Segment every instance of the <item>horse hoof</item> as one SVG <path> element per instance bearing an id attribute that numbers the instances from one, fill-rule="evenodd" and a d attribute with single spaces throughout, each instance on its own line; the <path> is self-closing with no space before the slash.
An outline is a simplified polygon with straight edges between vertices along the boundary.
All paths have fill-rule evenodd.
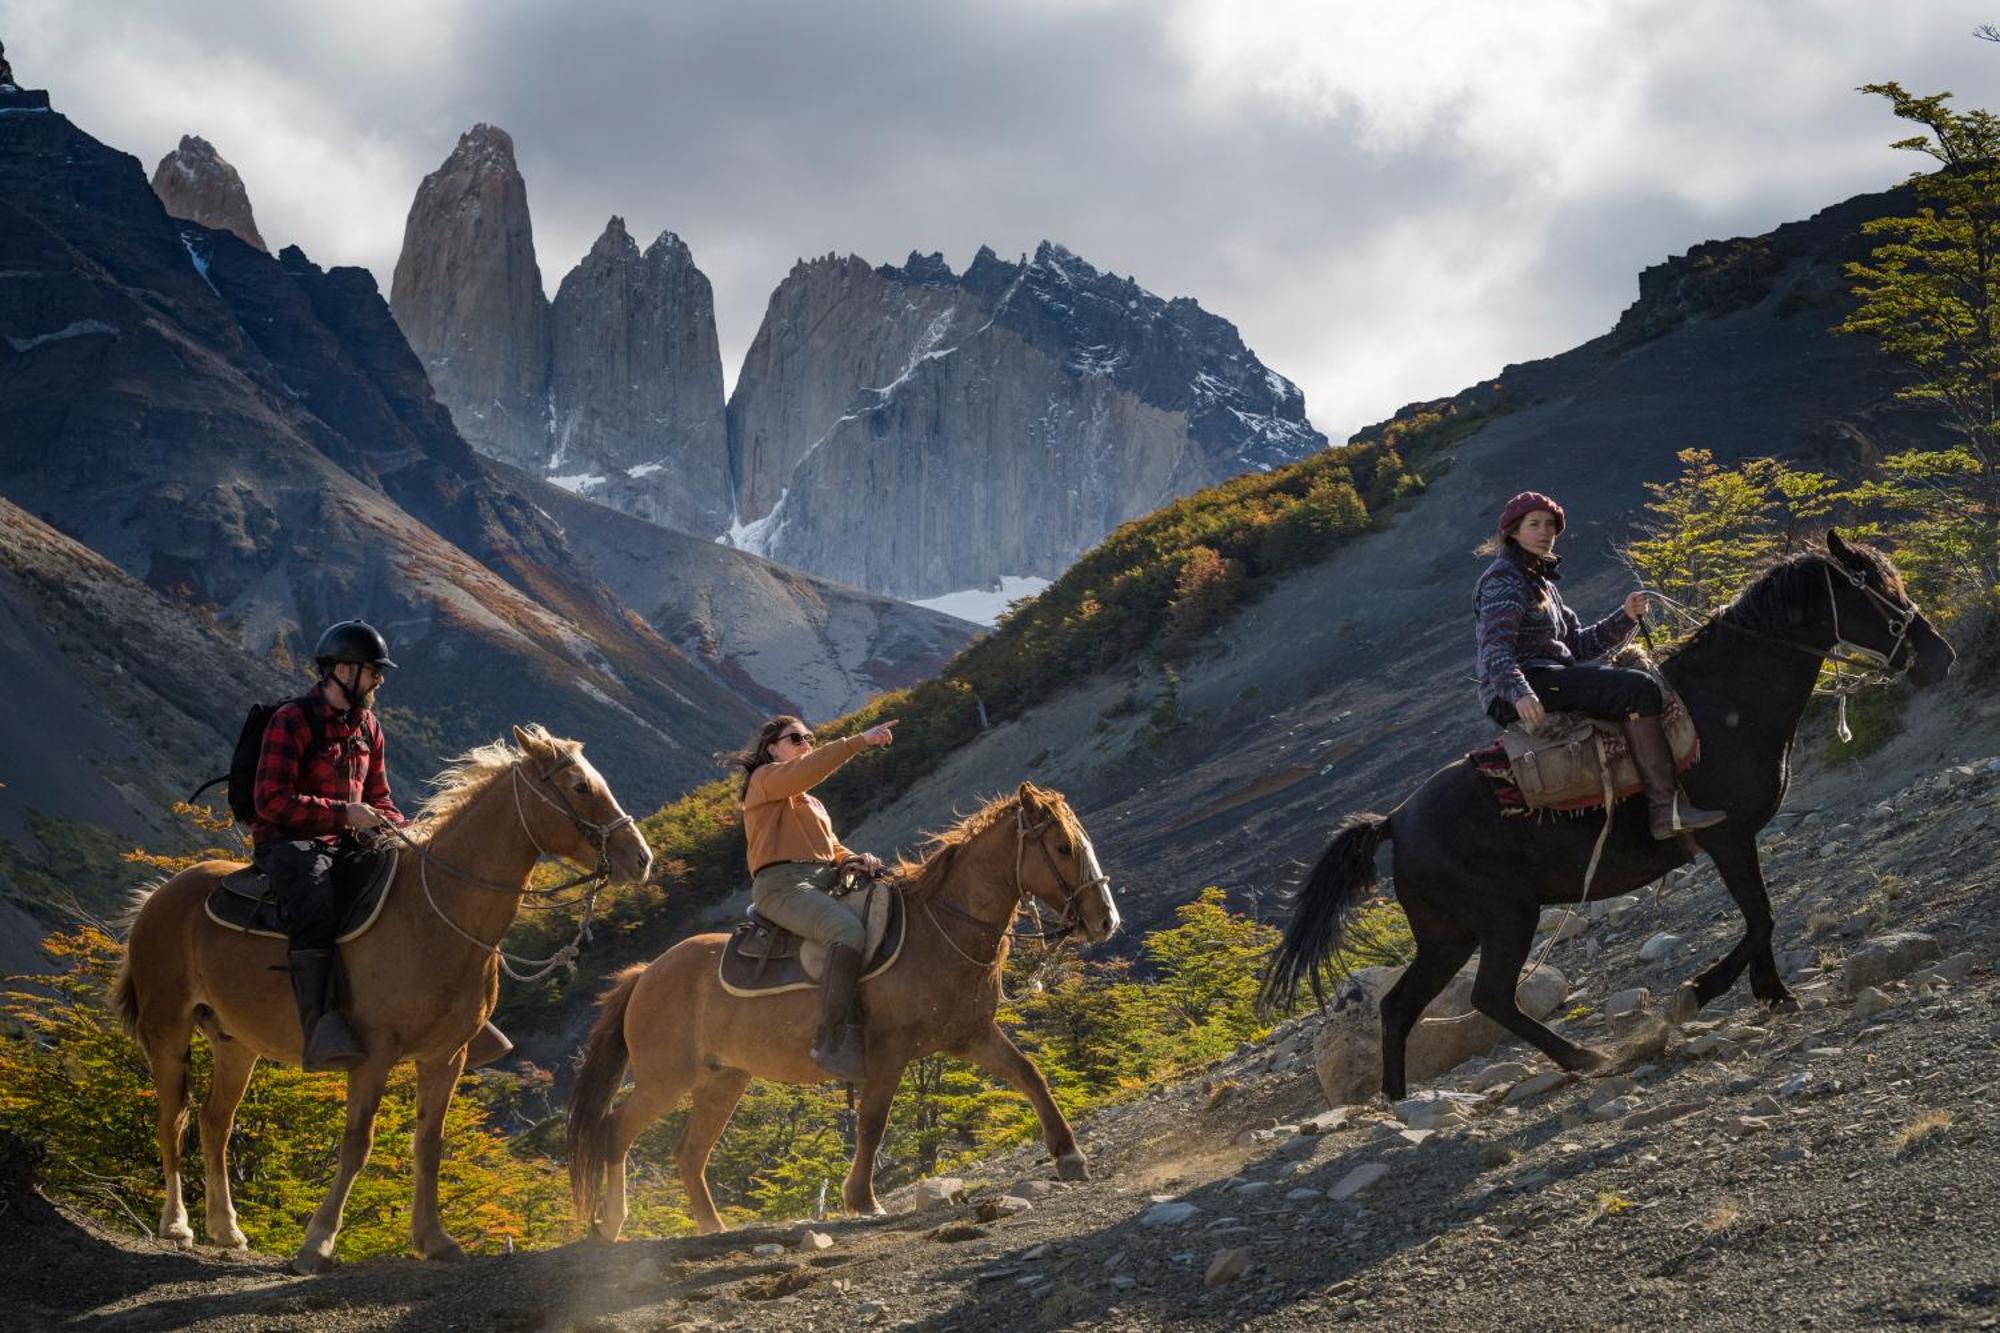
<path id="1" fill-rule="evenodd" d="M 1763 1001 L 1766 1008 L 1771 1014 L 1796 1014 L 1802 1011 L 1798 1001 L 1788 993 L 1783 993 L 1773 999 Z"/>
<path id="2" fill-rule="evenodd" d="M 1701 1006 L 1698 994 L 1692 983 L 1684 983 L 1677 991 L 1673 1000 L 1670 1014 L 1672 1022 L 1676 1025 L 1684 1024 L 1694 1019 L 1700 1011 Z"/>
<path id="3" fill-rule="evenodd" d="M 190 1225 L 185 1222 L 163 1225 L 159 1234 L 161 1240 L 181 1249 L 191 1248 L 194 1242 L 194 1236 Z"/>
<path id="4" fill-rule="evenodd" d="M 461 1246 L 453 1239 L 446 1237 L 439 1243 L 433 1243 L 421 1250 L 422 1256 L 425 1260 L 449 1263 L 463 1262 L 467 1257 Z"/>
<path id="5" fill-rule="evenodd" d="M 290 1264 L 291 1271 L 301 1276 L 318 1276 L 331 1272 L 335 1266 L 335 1258 L 329 1254 L 322 1254 L 312 1247 L 308 1246 L 301 1249 L 294 1257 Z"/>
<path id="6" fill-rule="evenodd" d="M 1057 1173 L 1059 1178 L 1066 1181 L 1086 1181 L 1091 1179 L 1087 1159 L 1079 1152 L 1073 1152 L 1057 1157 Z"/>
<path id="7" fill-rule="evenodd" d="M 226 1229 L 210 1229 L 211 1243 L 224 1250 L 247 1250 L 248 1244 L 246 1236 L 238 1229 L 232 1226 Z"/>

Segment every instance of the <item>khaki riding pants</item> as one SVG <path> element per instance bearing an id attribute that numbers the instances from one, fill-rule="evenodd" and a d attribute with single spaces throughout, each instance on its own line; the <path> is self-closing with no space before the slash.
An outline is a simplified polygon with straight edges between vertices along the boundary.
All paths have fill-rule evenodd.
<path id="1" fill-rule="evenodd" d="M 843 945 L 861 952 L 867 940 L 864 925 L 858 913 L 827 892 L 838 870 L 833 862 L 779 862 L 761 869 L 753 878 L 752 893 L 754 908 L 766 919 L 809 940 L 831 946 Z"/>

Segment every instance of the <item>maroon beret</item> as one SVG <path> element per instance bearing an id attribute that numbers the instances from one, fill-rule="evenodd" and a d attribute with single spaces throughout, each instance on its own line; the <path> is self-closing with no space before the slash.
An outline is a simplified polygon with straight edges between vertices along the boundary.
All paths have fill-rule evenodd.
<path id="1" fill-rule="evenodd" d="M 1536 491 L 1525 491 L 1516 495 L 1507 502 L 1500 515 L 1498 525 L 1499 532 L 1504 535 L 1529 514 L 1538 510 L 1546 510 L 1554 515 L 1559 533 L 1567 524 L 1564 508 L 1550 496 Z"/>

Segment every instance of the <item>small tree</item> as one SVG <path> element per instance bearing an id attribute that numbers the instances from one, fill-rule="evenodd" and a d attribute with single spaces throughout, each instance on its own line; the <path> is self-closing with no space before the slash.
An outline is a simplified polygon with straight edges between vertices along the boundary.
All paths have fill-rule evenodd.
<path id="1" fill-rule="evenodd" d="M 1910 179 L 1921 207 L 1913 215 L 1866 222 L 1863 233 L 1884 239 L 1867 262 L 1847 266 L 1860 305 L 1839 329 L 1872 337 L 1914 374 L 1897 396 L 1938 410 L 1958 440 L 1949 449 L 1908 451 L 1887 459 L 1866 497 L 1909 517 L 1899 529 L 1902 562 L 1917 587 L 1946 611 L 1994 598 L 2000 585 L 2000 336 L 1995 336 L 1995 300 L 2000 294 L 2000 118 L 1984 110 L 1953 111 L 1948 92 L 1919 97 L 1892 82 L 1864 86 L 1860 91 L 1889 99 L 1895 115 L 1925 130 L 1891 146 L 1925 154 L 1941 167 Z"/>

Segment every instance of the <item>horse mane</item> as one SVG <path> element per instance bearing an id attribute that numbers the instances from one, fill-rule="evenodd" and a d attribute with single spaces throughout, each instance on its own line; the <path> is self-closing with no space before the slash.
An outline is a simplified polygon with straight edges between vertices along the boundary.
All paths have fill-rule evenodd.
<path id="1" fill-rule="evenodd" d="M 412 820 L 408 831 L 414 836 L 429 832 L 461 810 L 525 755 L 522 750 L 505 740 L 496 740 L 473 747 L 448 761 L 447 766 L 429 781 L 430 793 Z M 523 729 L 532 738 L 563 750 L 574 750 L 579 743 L 555 737 L 537 722 Z"/>
<path id="2" fill-rule="evenodd" d="M 1019 792 L 989 799 L 979 810 L 963 817 L 952 827 L 929 834 L 917 850 L 917 860 L 900 858 L 893 869 L 894 876 L 908 901 L 915 905 L 933 898 L 946 880 L 958 850 L 1019 807 Z M 1080 833 L 1073 814 L 1060 794 L 1029 786 L 1040 797 L 1074 837 Z"/>
<path id="3" fill-rule="evenodd" d="M 1771 559 L 1729 603 L 1712 613 L 1706 622 L 1679 644 L 1663 650 L 1658 656 L 1663 663 L 1711 640 L 1723 618 L 1735 625 L 1769 634 L 1783 635 L 1789 628 L 1785 612 L 1799 603 L 1802 594 L 1809 591 L 1808 581 L 1827 564 L 1841 570 L 1841 562 L 1817 541 L 1796 553 Z M 1906 594 L 1901 579 L 1894 567 L 1876 548 L 1851 540 L 1846 546 L 1865 560 L 1891 596 L 1900 600 Z"/>

